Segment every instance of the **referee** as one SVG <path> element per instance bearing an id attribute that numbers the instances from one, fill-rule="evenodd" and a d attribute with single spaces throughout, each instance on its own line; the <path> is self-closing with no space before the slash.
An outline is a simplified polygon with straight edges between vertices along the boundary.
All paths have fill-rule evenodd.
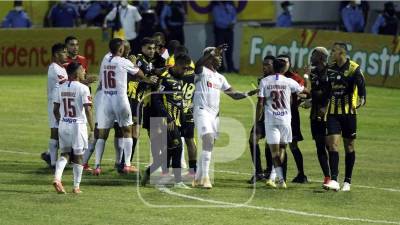
<path id="1" fill-rule="evenodd" d="M 328 69 L 328 78 L 330 81 L 332 89 L 327 110 L 327 128 L 328 134 L 327 139 L 327 143 L 329 150 L 329 158 L 331 174 L 331 180 L 328 184 L 324 184 L 325 188 L 337 191 L 341 188 L 337 181 L 339 160 L 338 147 L 340 136 L 342 134 L 345 152 L 345 176 L 342 191 L 350 191 L 352 173 L 355 161 L 355 151 L 354 147 L 355 143 L 357 127 L 357 122 L 356 118 L 357 110 L 360 106 L 364 106 L 366 102 L 366 95 L 365 80 L 358 64 L 347 57 L 347 46 L 345 43 L 337 42 L 333 44 L 331 56 L 334 63 Z"/>

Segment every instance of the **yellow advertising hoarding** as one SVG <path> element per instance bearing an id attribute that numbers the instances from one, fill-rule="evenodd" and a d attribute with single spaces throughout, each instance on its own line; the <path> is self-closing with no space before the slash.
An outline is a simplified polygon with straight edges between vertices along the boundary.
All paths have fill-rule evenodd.
<path id="1" fill-rule="evenodd" d="M 346 33 L 334 31 L 329 31 L 302 29 L 268 28 L 264 28 L 244 27 L 243 31 L 240 58 L 240 72 L 245 74 L 258 75 L 262 72 L 262 58 L 267 55 L 289 54 L 294 68 L 296 69 L 303 68 L 308 62 L 312 49 L 317 46 L 324 46 L 329 50 L 334 42 L 343 42 L 347 43 L 349 50 L 349 57 L 360 65 L 368 84 L 389 87 L 395 87 L 400 88 L 400 58 L 399 54 L 400 48 L 400 41 L 399 37 L 357 33 Z"/>
<path id="2" fill-rule="evenodd" d="M 54 43 L 63 42 L 67 36 L 72 35 L 78 38 L 80 45 L 80 54 L 84 56 L 88 59 L 89 73 L 97 73 L 99 65 L 102 59 L 108 51 L 109 32 L 103 33 L 102 28 L 68 29 L 52 29 L 0 29 L 0 35 L 1 39 L 0 46 L 0 75 L 11 74 L 47 74 L 48 67 L 51 62 L 51 48 Z"/>
<path id="3" fill-rule="evenodd" d="M 248 1 L 234 1 L 234 4 L 237 10 L 237 19 L 241 21 L 250 20 L 274 20 L 275 16 L 275 3 L 272 1 Z M 212 22 L 212 6 L 211 1 L 186 1 L 187 13 L 187 22 Z"/>

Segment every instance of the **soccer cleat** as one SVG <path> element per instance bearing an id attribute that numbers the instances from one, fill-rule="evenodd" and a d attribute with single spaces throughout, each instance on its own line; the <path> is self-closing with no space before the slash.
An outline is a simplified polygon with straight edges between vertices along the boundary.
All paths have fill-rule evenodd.
<path id="1" fill-rule="evenodd" d="M 53 183 L 53 185 L 55 189 L 58 194 L 66 194 L 66 192 L 61 182 L 62 181 L 54 180 Z"/>
<path id="2" fill-rule="evenodd" d="M 323 186 L 325 186 L 323 187 L 329 190 L 339 191 L 340 190 L 340 186 L 338 182 L 334 180 L 330 180 L 328 184 L 324 184 Z"/>
<path id="3" fill-rule="evenodd" d="M 187 185 L 182 182 L 178 182 L 180 183 L 175 183 L 174 186 L 174 188 L 185 189 L 191 189 L 191 188 L 187 186 Z"/>
<path id="4" fill-rule="evenodd" d="M 202 187 L 203 186 L 200 180 L 193 179 L 192 183 L 192 187 L 194 188 L 198 187 Z"/>
<path id="5" fill-rule="evenodd" d="M 247 182 L 247 183 L 252 184 L 256 183 L 257 181 L 261 181 L 265 180 L 265 178 L 264 174 L 255 174 L 257 175 L 253 175 Z"/>
<path id="6" fill-rule="evenodd" d="M 281 181 L 279 181 L 277 185 L 278 188 L 283 189 L 287 189 L 287 186 L 285 181 L 283 180 Z"/>
<path id="7" fill-rule="evenodd" d="M 124 166 L 123 171 L 122 169 L 123 173 L 129 174 L 127 173 L 137 173 L 139 170 L 134 166 Z"/>
<path id="8" fill-rule="evenodd" d="M 303 174 L 298 174 L 292 181 L 292 183 L 302 183 L 300 184 L 308 183 L 308 181 L 307 176 L 306 176 Z"/>
<path id="9" fill-rule="evenodd" d="M 51 167 L 51 163 L 50 154 L 46 153 L 48 152 L 43 152 L 41 155 L 41 159 L 45 161 L 48 166 Z"/>
<path id="10" fill-rule="evenodd" d="M 82 193 L 79 187 L 77 188 L 73 188 L 72 193 L 77 194 L 81 194 Z"/>
<path id="11" fill-rule="evenodd" d="M 101 169 L 102 168 L 98 167 L 92 171 L 92 174 L 95 176 L 99 176 L 101 173 Z"/>
<path id="12" fill-rule="evenodd" d="M 203 183 L 202 187 L 207 189 L 211 189 L 212 187 L 212 185 L 209 177 L 204 177 L 202 180 L 202 185 Z"/>
<path id="13" fill-rule="evenodd" d="M 275 182 L 270 179 L 269 178 L 266 182 L 266 186 L 269 187 L 276 188 L 277 187 Z"/>
<path id="14" fill-rule="evenodd" d="M 87 164 L 89 163 L 84 163 L 83 166 L 83 171 L 87 172 L 91 172 L 94 170 Z"/>
<path id="15" fill-rule="evenodd" d="M 347 182 L 344 182 L 343 185 L 342 189 L 340 190 L 344 192 L 349 192 L 351 188 L 351 184 Z"/>

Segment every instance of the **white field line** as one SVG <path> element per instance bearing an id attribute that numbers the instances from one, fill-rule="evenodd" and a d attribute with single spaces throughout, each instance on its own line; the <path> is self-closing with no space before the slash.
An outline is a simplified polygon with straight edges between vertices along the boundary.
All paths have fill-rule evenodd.
<path id="1" fill-rule="evenodd" d="M 204 202 L 215 204 L 223 205 L 227 205 L 233 207 L 242 207 L 246 208 L 262 210 L 267 211 L 272 211 L 291 214 L 302 216 L 313 217 L 325 218 L 346 221 L 353 221 L 369 223 L 386 224 L 400 224 L 400 222 L 396 221 L 378 220 L 367 219 L 361 218 L 356 218 L 337 216 L 322 214 L 314 213 L 310 213 L 302 211 L 286 209 L 280 208 L 266 207 L 250 205 L 225 202 L 210 199 L 206 199 L 187 195 L 175 192 L 167 188 L 164 188 L 163 192 L 173 196 Z"/>
<path id="2" fill-rule="evenodd" d="M 379 190 L 393 192 L 400 192 L 400 189 L 390 188 L 375 187 L 373 186 L 360 185 L 352 184 L 353 187 L 358 187 L 362 188 Z M 12 154 L 31 155 L 37 155 L 39 158 L 39 154 L 37 153 L 33 153 L 20 151 L 16 151 L 6 150 L 0 149 L 0 152 L 8 153 Z M 246 173 L 234 171 L 224 170 L 214 170 L 214 172 L 221 173 L 231 174 L 242 175 L 250 176 L 253 174 L 249 173 Z M 317 182 L 319 183 L 323 181 L 313 180 L 310 182 Z M 115 161 L 112 159 L 104 159 L 102 160 L 111 161 Z M 149 163 L 139 163 L 145 165 L 149 165 Z"/>

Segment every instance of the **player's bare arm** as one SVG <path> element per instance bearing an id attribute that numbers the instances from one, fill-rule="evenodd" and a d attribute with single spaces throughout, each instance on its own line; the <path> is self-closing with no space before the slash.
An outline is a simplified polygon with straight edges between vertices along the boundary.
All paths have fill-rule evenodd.
<path id="1" fill-rule="evenodd" d="M 56 119 L 56 120 L 58 124 L 61 116 L 59 110 L 60 112 L 60 104 L 55 102 L 54 101 L 53 113 Z"/>
<path id="2" fill-rule="evenodd" d="M 246 92 L 241 92 L 237 91 L 233 88 L 232 87 L 224 91 L 224 93 L 231 97 L 231 98 L 235 100 L 239 100 L 245 98 L 249 96 L 252 96 L 256 94 L 260 90 L 256 89 Z"/>
<path id="3" fill-rule="evenodd" d="M 258 97 L 258 100 L 256 108 L 256 120 L 257 122 L 262 120 L 262 117 L 265 100 L 263 97 Z"/>

